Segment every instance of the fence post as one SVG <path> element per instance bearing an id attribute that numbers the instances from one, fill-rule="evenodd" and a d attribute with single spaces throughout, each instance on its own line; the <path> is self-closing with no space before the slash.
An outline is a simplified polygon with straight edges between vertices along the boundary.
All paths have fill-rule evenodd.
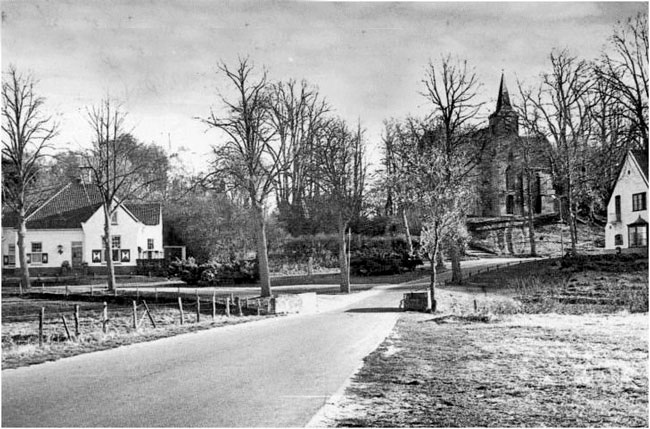
<path id="1" fill-rule="evenodd" d="M 474 308 L 474 312 L 477 312 L 477 302 L 475 298 L 473 302 Z"/>
<path id="2" fill-rule="evenodd" d="M 184 316 L 182 303 L 182 299 L 179 295 L 178 297 L 178 303 L 180 314 L 180 324 L 183 325 L 184 321 Z"/>
<path id="3" fill-rule="evenodd" d="M 228 318 L 230 315 L 230 297 L 226 297 L 225 306 L 225 314 Z"/>
<path id="4" fill-rule="evenodd" d="M 114 291 L 114 297 L 117 297 L 117 289 L 115 285 L 113 286 L 114 288 L 113 293 Z"/>
<path id="5" fill-rule="evenodd" d="M 238 315 L 239 317 L 243 316 L 241 301 L 240 297 L 238 295 L 236 298 L 235 296 L 235 301 L 237 309 Z"/>
<path id="6" fill-rule="evenodd" d="M 212 301 L 212 319 L 215 320 L 216 318 L 216 290 L 213 290 Z"/>
<path id="7" fill-rule="evenodd" d="M 257 306 L 257 315 L 260 316 L 261 314 L 261 303 L 259 299 L 258 298 L 256 302 Z"/>
<path id="8" fill-rule="evenodd" d="M 22 281 L 19 281 L 19 295 L 22 296 L 23 294 Z"/>
<path id="9" fill-rule="evenodd" d="M 68 327 L 67 322 L 64 315 L 62 314 L 61 316 L 65 330 L 67 338 L 70 342 L 71 338 L 71 335 Z"/>
<path id="10" fill-rule="evenodd" d="M 77 304 L 75 304 L 74 309 L 74 313 L 75 333 L 75 337 L 79 337 L 80 333 L 79 328 L 79 305 Z"/>
<path id="11" fill-rule="evenodd" d="M 68 299 L 69 291 L 69 287 L 66 283 L 65 290 L 65 298 Z"/>
<path id="12" fill-rule="evenodd" d="M 157 286 L 154 287 L 155 302 L 157 303 L 158 301 L 158 295 Z"/>
<path id="13" fill-rule="evenodd" d="M 44 282 L 41 282 L 41 293 L 44 293 L 45 289 L 44 291 Z"/>
<path id="14" fill-rule="evenodd" d="M 106 301 L 104 301 L 103 304 L 103 312 L 102 329 L 104 334 L 106 334 L 107 330 L 108 316 L 108 305 Z"/>
<path id="15" fill-rule="evenodd" d="M 143 300 L 143 304 L 145 308 L 146 313 L 148 316 L 151 322 L 153 327 L 156 328 L 156 324 L 152 316 L 148 306 L 145 300 Z"/>
<path id="16" fill-rule="evenodd" d="M 38 336 L 39 340 L 39 347 L 43 347 L 43 328 L 45 311 L 45 307 L 41 307 L 41 309 L 39 315 L 39 332 Z"/>
<path id="17" fill-rule="evenodd" d="M 137 312 L 137 304 L 136 300 L 134 300 L 132 301 L 133 311 L 133 327 L 137 332 L 138 327 Z"/>
<path id="18" fill-rule="evenodd" d="M 200 321 L 200 299 L 197 291 L 196 298 L 196 322 L 199 323 Z"/>
<path id="19" fill-rule="evenodd" d="M 272 305 L 271 298 L 269 298 L 269 300 L 267 302 L 267 314 L 271 314 L 272 312 Z"/>
<path id="20" fill-rule="evenodd" d="M 91 283 L 90 288 L 90 296 L 93 296 L 93 286 Z"/>

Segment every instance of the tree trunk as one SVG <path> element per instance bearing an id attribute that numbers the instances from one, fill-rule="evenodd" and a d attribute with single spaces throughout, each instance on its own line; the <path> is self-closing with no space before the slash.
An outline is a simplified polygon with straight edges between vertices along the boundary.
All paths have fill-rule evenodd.
<path id="1" fill-rule="evenodd" d="M 272 292 L 270 278 L 268 259 L 268 254 L 265 223 L 263 207 L 254 202 L 253 204 L 253 208 L 255 219 L 256 238 L 261 290 L 261 297 L 272 297 Z"/>
<path id="2" fill-rule="evenodd" d="M 439 253 L 436 249 L 433 254 L 430 254 L 430 265 L 431 269 L 430 282 L 430 286 L 429 286 L 431 297 L 431 312 L 436 312 L 437 302 L 435 298 L 435 294 L 437 283 L 437 270 L 435 265 L 435 261 Z"/>
<path id="3" fill-rule="evenodd" d="M 529 231 L 530 253 L 531 256 L 536 256 L 536 249 L 535 236 L 534 221 L 533 210 L 534 212 L 533 203 L 534 205 L 532 193 L 531 178 L 530 170 L 528 172 L 527 176 L 528 187 L 528 223 Z"/>
<path id="4" fill-rule="evenodd" d="M 19 255 L 20 273 L 20 278 L 21 284 L 24 290 L 28 290 L 31 286 L 30 282 L 29 267 L 27 263 L 25 237 L 26 239 L 26 222 L 25 215 L 23 209 L 19 214 L 19 225 L 17 233 L 17 242 Z"/>
<path id="5" fill-rule="evenodd" d="M 104 205 L 104 241 L 105 255 L 107 267 L 107 273 L 108 291 L 115 291 L 115 274 L 113 262 L 112 257 L 112 250 L 111 227 L 111 218 L 110 211 L 106 205 Z"/>
<path id="6" fill-rule="evenodd" d="M 414 256 L 414 252 L 412 240 L 410 232 L 410 229 L 407 216 L 406 211 L 403 207 L 401 210 L 402 214 L 402 218 L 405 230 L 406 238 L 408 244 L 409 254 L 410 256 Z"/>
<path id="7" fill-rule="evenodd" d="M 437 252 L 436 261 L 436 269 L 439 270 L 445 269 L 443 254 L 441 251 L 439 251 Z"/>
<path id="8" fill-rule="evenodd" d="M 462 274 L 461 269 L 460 254 L 458 244 L 454 242 L 450 245 L 449 250 L 449 256 L 451 260 L 452 270 L 452 283 L 462 284 Z"/>
<path id="9" fill-rule="evenodd" d="M 339 255 L 340 277 L 340 292 L 345 293 L 350 293 L 349 272 L 349 268 L 347 258 L 347 253 L 346 238 L 345 231 L 348 223 L 342 221 L 339 217 L 338 227 L 339 243 Z"/>

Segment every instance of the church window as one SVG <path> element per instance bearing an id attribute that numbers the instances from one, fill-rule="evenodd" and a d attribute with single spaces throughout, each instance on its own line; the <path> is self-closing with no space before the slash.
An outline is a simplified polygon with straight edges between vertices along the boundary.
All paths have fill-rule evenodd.
<path id="1" fill-rule="evenodd" d="M 511 189 L 513 188 L 514 184 L 514 175 L 511 166 L 508 166 L 505 171 L 505 177 L 506 189 L 510 190 Z"/>
<path id="2" fill-rule="evenodd" d="M 509 194 L 506 198 L 506 213 L 509 214 L 514 214 L 514 196 L 510 195 Z"/>

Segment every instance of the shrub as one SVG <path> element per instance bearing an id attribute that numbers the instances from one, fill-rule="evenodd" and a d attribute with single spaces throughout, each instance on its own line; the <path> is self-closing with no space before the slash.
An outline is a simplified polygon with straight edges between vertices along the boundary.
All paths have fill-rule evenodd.
<path id="1" fill-rule="evenodd" d="M 222 263 L 214 262 L 198 265 L 192 257 L 185 260 L 178 259 L 170 264 L 169 271 L 170 277 L 177 277 L 189 284 L 205 286 L 210 285 L 217 285 L 226 283 L 251 283 L 259 280 L 259 268 L 257 260 L 238 260 L 227 263 Z"/>

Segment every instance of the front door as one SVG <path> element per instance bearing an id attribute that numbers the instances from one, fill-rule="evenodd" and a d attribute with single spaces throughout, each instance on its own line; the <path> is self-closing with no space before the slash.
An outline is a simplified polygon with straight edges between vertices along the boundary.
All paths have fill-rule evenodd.
<path id="1" fill-rule="evenodd" d="M 71 242 L 71 264 L 73 268 L 80 268 L 82 264 L 83 260 L 83 247 L 82 242 Z"/>

